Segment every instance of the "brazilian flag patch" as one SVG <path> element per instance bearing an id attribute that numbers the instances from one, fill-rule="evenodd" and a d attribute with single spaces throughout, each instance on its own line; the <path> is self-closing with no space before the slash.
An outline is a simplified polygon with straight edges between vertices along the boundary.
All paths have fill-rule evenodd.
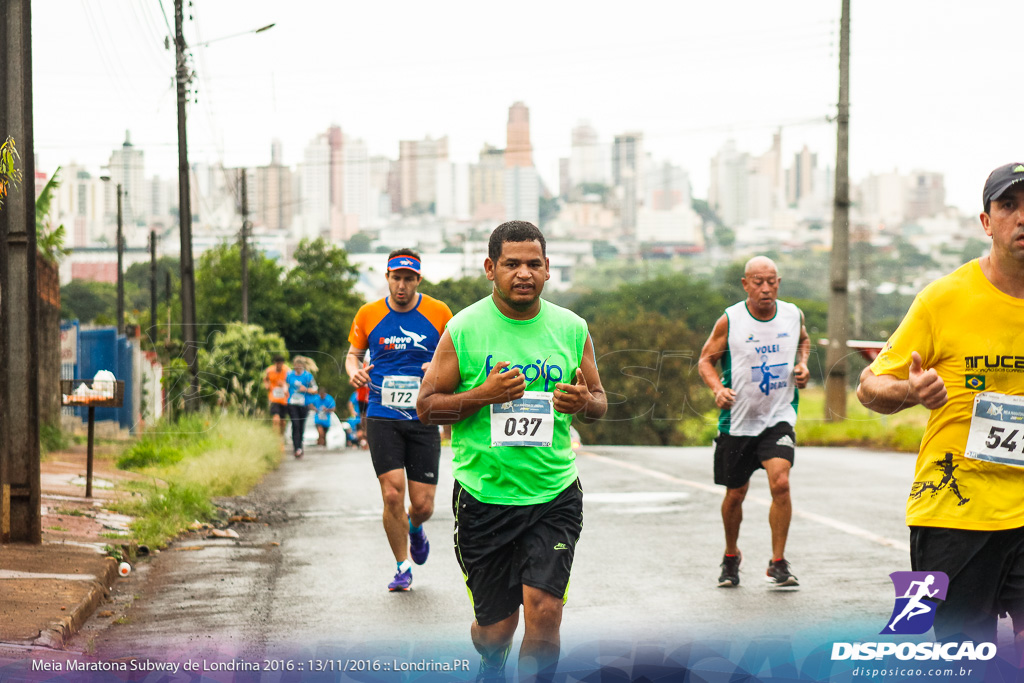
<path id="1" fill-rule="evenodd" d="M 965 387 L 976 391 L 981 391 L 985 389 L 986 379 L 984 375 L 966 375 L 965 380 Z"/>

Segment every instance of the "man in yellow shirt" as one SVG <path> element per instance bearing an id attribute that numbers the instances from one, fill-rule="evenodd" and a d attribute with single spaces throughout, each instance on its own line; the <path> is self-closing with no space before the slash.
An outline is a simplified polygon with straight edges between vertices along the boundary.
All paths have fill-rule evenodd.
<path id="1" fill-rule="evenodd" d="M 1013 163 L 996 168 L 985 182 L 980 222 L 992 242 L 990 253 L 933 282 L 918 294 L 907 315 L 880 355 L 861 375 L 858 398 L 866 407 L 886 415 L 920 404 L 931 411 L 920 449 L 906 508 L 913 571 L 943 571 L 949 576 L 948 598 L 937 607 L 934 628 L 938 640 L 995 641 L 997 619 L 1003 612 L 1010 614 L 1018 641 L 1024 641 L 1024 407 L 1024 163 Z"/>

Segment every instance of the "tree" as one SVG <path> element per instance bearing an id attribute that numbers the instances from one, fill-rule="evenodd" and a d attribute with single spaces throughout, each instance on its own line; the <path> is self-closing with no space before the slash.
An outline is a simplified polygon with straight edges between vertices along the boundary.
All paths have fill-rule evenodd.
<path id="1" fill-rule="evenodd" d="M 492 284 L 484 275 L 474 277 L 468 277 L 457 279 L 449 278 L 433 284 L 424 279 L 417 290 L 436 298 L 448 305 L 452 312 L 456 313 L 473 303 L 491 294 L 492 290 Z"/>
<path id="2" fill-rule="evenodd" d="M 605 200 L 610 190 L 609 186 L 601 183 L 591 182 L 578 184 L 577 189 L 581 195 L 600 195 L 602 202 Z"/>
<path id="3" fill-rule="evenodd" d="M 372 237 L 366 233 L 360 232 L 352 236 L 346 243 L 345 247 L 347 252 L 353 254 L 360 254 L 371 253 L 371 249 Z"/>
<path id="4" fill-rule="evenodd" d="M 318 381 L 325 386 L 334 387 L 341 384 L 344 373 L 344 358 L 348 348 L 348 333 L 353 319 L 363 300 L 353 289 L 359 274 L 357 268 L 349 263 L 346 251 L 332 246 L 322 239 L 312 241 L 302 240 L 295 253 L 296 266 L 287 273 L 281 288 L 287 309 L 283 324 L 271 329 L 279 330 L 291 350 L 312 357 L 319 367 Z"/>
<path id="5" fill-rule="evenodd" d="M 619 250 L 613 245 L 606 240 L 595 240 L 592 244 L 593 253 L 595 260 L 609 260 L 613 259 L 619 254 Z"/>
<path id="6" fill-rule="evenodd" d="M 989 240 L 984 240 L 972 237 L 967 239 L 960 254 L 961 261 L 964 263 L 980 257 L 988 253 L 991 243 Z"/>
<path id="7" fill-rule="evenodd" d="M 284 340 L 279 334 L 267 332 L 257 325 L 232 324 L 223 332 L 216 335 L 208 352 L 204 354 L 204 363 L 201 368 L 201 379 L 211 391 L 204 388 L 201 394 L 214 397 L 217 404 L 234 410 L 245 416 L 261 415 L 267 400 L 266 391 L 262 381 L 264 370 L 271 365 L 275 355 L 286 355 L 287 351 Z"/>
<path id="8" fill-rule="evenodd" d="M 126 304 L 128 308 L 148 312 L 150 304 L 151 268 L 150 263 L 146 261 L 132 264 L 127 269 L 124 276 Z M 172 286 L 176 291 L 180 278 L 180 264 L 179 259 L 165 256 L 157 259 L 157 273 L 156 277 L 158 300 L 163 301 L 164 292 L 167 275 L 171 274 Z"/>
<path id="9" fill-rule="evenodd" d="M 557 197 L 548 198 L 542 197 L 539 198 L 539 215 L 538 219 L 539 227 L 544 227 L 548 221 L 557 216 L 560 210 L 559 201 Z"/>
<path id="10" fill-rule="evenodd" d="M 200 258 L 195 277 L 198 327 L 197 339 L 201 342 L 216 332 L 226 329 L 227 325 L 241 320 L 241 257 L 239 245 L 225 243 L 207 251 Z M 249 279 L 250 302 L 249 321 L 268 330 L 279 330 L 287 323 L 289 315 L 282 288 L 282 267 L 259 251 L 251 251 L 248 271 Z"/>
<path id="11" fill-rule="evenodd" d="M 61 169 L 58 167 L 37 197 L 35 205 L 36 239 L 37 251 L 49 262 L 56 265 L 65 256 L 71 253 L 70 249 L 64 247 L 66 232 L 63 224 L 54 228 L 49 214 L 55 190 L 60 186 L 59 174 Z"/>
<path id="12" fill-rule="evenodd" d="M 693 332 L 681 321 L 651 311 L 638 311 L 631 314 L 603 313 L 589 321 L 603 385 L 607 393 L 609 406 L 607 414 L 599 420 L 575 419 L 584 443 L 675 446 L 707 444 L 714 433 L 714 419 L 708 416 L 714 408 L 713 398 L 700 379 L 696 364 L 705 337 Z"/>
<path id="13" fill-rule="evenodd" d="M 20 156 L 16 148 L 14 139 L 10 135 L 0 146 L 0 210 L 3 206 L 3 200 L 10 191 L 18 186 L 22 179 L 22 173 L 18 165 Z"/>
<path id="14" fill-rule="evenodd" d="M 77 319 L 84 323 L 90 323 L 95 322 L 99 319 L 113 319 L 116 314 L 116 287 L 114 283 L 79 280 L 72 281 L 61 287 L 61 317 L 68 320 Z"/>
<path id="15" fill-rule="evenodd" d="M 642 311 L 654 312 L 682 323 L 685 328 L 705 335 L 709 334 L 716 320 L 729 302 L 707 282 L 695 279 L 683 273 L 675 273 L 668 275 L 662 275 L 643 282 L 622 285 L 617 289 L 609 291 L 596 291 L 581 295 L 571 306 L 576 313 L 589 320 L 605 315 L 627 320 Z"/>

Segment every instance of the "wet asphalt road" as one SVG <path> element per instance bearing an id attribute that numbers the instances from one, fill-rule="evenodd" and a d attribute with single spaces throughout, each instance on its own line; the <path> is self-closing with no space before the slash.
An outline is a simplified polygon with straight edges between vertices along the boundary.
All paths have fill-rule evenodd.
<path id="1" fill-rule="evenodd" d="M 767 519 L 769 495 L 763 472 L 755 474 L 744 509 L 742 584 L 734 590 L 715 587 L 723 545 L 719 507 L 723 490 L 711 483 L 711 448 L 590 447 L 578 459 L 585 496 L 584 526 L 562 625 L 563 650 L 599 639 L 680 643 L 709 638 L 808 637 L 820 641 L 878 633 L 892 609 L 893 592 L 888 573 L 909 568 L 903 506 L 912 477 L 913 456 L 848 449 L 799 448 L 791 480 L 795 512 L 786 553 L 802 583 L 798 590 L 771 590 L 762 578 L 770 553 Z M 367 451 L 310 449 L 301 461 L 289 460 L 267 477 L 250 499 L 235 502 L 235 508 L 258 510 L 260 523 L 239 525 L 240 540 L 187 538 L 144 565 L 118 585 L 115 611 L 126 615 L 117 622 L 95 616 L 71 646 L 107 658 L 135 655 L 167 660 L 190 658 L 259 660 L 279 656 L 295 659 L 352 656 L 415 658 L 422 655 L 476 658 L 467 639 L 472 611 L 452 549 L 450 453 L 445 449 L 434 517 L 426 524 L 433 551 L 426 565 L 414 568 L 413 590 L 395 595 L 385 589 L 395 569 L 380 523 L 381 501 Z"/>

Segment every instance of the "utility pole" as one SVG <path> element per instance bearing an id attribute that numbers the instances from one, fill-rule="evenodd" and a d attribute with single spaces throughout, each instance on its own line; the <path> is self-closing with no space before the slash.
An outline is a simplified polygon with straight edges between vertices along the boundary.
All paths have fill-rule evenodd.
<path id="1" fill-rule="evenodd" d="M 116 186 L 117 196 L 117 231 L 116 235 L 117 245 L 117 335 L 125 335 L 124 309 L 124 281 L 123 258 L 124 247 L 123 226 L 122 201 L 122 184 L 118 183 Z"/>
<path id="2" fill-rule="evenodd" d="M 172 339 L 171 333 L 172 297 L 172 277 L 171 272 L 169 269 L 165 271 L 165 304 L 167 315 L 166 345 L 169 349 Z"/>
<path id="3" fill-rule="evenodd" d="M 248 217 L 246 168 L 240 170 L 240 192 L 242 220 L 240 249 L 241 267 L 242 319 L 243 324 L 249 324 L 249 287 L 248 264 L 248 230 L 249 226 Z"/>
<path id="4" fill-rule="evenodd" d="M 158 298 L 157 287 L 157 267 L 156 248 L 157 236 L 155 228 L 150 230 L 150 254 L 151 258 L 150 269 L 150 324 L 149 337 L 155 348 L 158 337 L 158 307 L 157 302 Z"/>
<path id="5" fill-rule="evenodd" d="M 22 184 L 8 194 L 0 211 L 0 389 L 0 541 L 41 544 L 41 482 L 39 440 L 39 353 L 36 227 L 34 205 L 35 189 L 30 0 L 4 0 L 0 6 L 0 134 L 14 138 L 22 160 Z"/>
<path id="6" fill-rule="evenodd" d="M 190 188 L 190 171 L 187 152 L 186 113 L 187 85 L 191 79 L 186 62 L 183 29 L 183 0 L 175 0 L 175 26 L 178 148 L 179 172 L 179 209 L 181 253 L 180 258 L 183 347 L 183 356 L 189 369 L 190 381 L 185 393 L 185 411 L 189 412 L 197 409 L 199 396 L 194 271 L 192 248 Z"/>
<path id="7" fill-rule="evenodd" d="M 848 166 L 849 144 L 849 52 L 850 30 L 850 0 L 842 0 L 839 95 L 837 118 L 837 151 L 832 244 L 830 268 L 831 293 L 829 305 L 828 326 L 829 344 L 826 357 L 827 372 L 825 390 L 826 395 L 825 420 L 829 422 L 846 418 L 847 379 L 848 299 L 849 257 L 849 185 Z"/>

